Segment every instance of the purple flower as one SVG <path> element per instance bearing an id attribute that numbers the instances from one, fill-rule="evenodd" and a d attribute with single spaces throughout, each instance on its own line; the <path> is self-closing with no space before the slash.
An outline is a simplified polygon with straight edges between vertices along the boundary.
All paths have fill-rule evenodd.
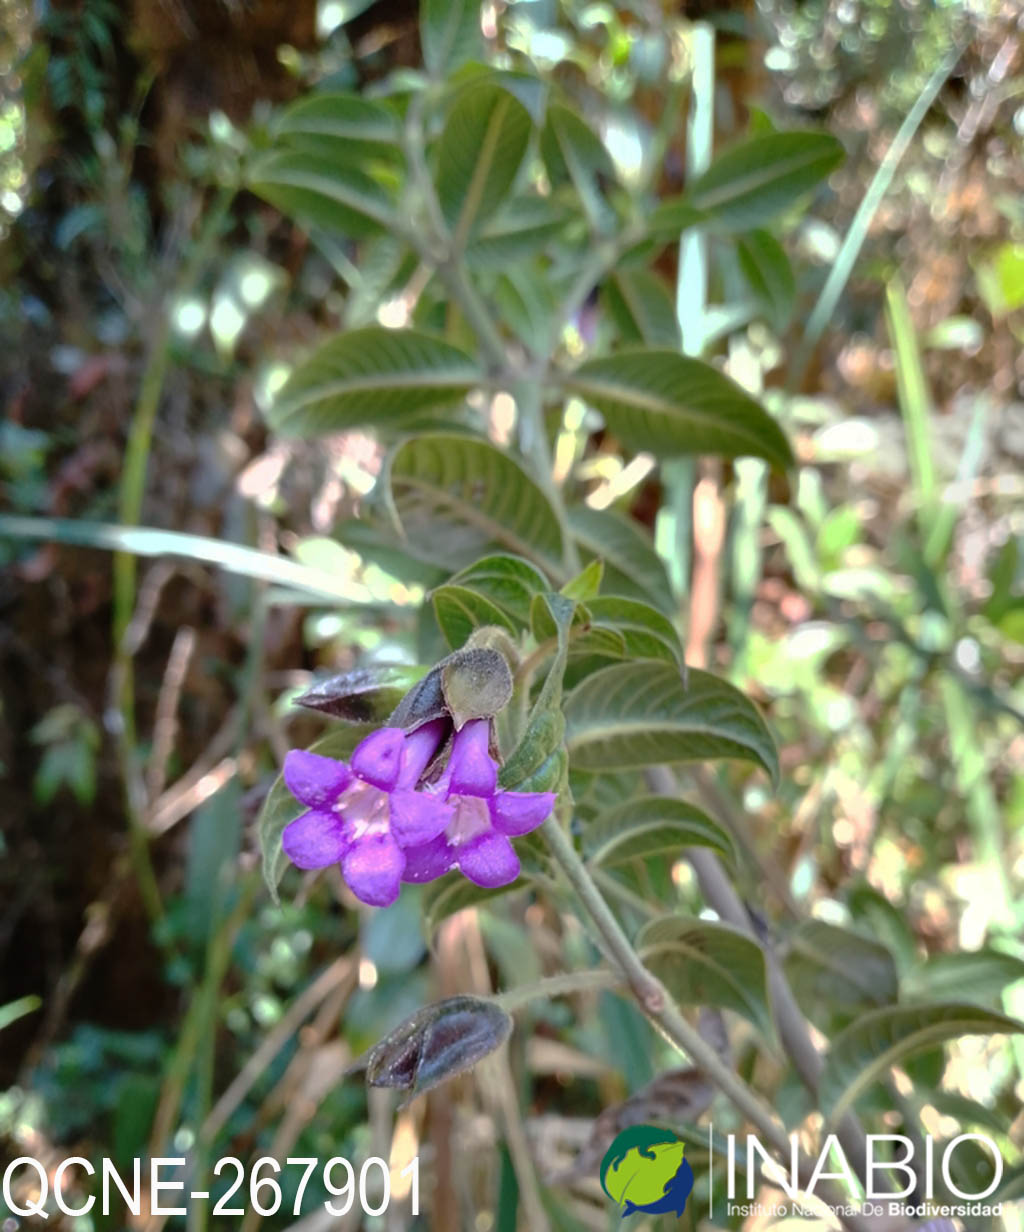
<path id="1" fill-rule="evenodd" d="M 343 877 L 358 898 L 371 905 L 384 906 L 396 900 L 406 863 L 404 848 L 426 843 L 442 832 L 455 811 L 440 798 L 414 789 L 439 746 L 446 728 L 445 720 L 434 720 L 408 735 L 399 728 L 383 728 L 368 735 L 355 749 L 348 764 L 307 751 L 293 750 L 286 757 L 283 774 L 288 788 L 309 810 L 284 828 L 282 845 L 285 852 L 300 869 L 319 869 L 340 861 Z"/>
<path id="2" fill-rule="evenodd" d="M 288 753 L 284 768 L 285 785 L 309 809 L 286 827 L 281 838 L 285 853 L 301 869 L 316 869 L 340 862 L 344 879 L 361 902 L 384 907 L 397 899 L 401 881 L 426 883 L 457 867 L 472 882 L 491 889 L 516 879 L 521 866 L 509 838 L 530 832 L 550 814 L 556 793 L 502 791 L 497 788 L 497 764 L 489 753 L 489 719 L 472 720 L 455 734 L 448 763 L 434 783 L 420 784 L 421 778 L 440 747 L 450 726 L 439 718 L 407 734 L 401 728 L 383 728 L 366 737 L 353 752 L 349 764 L 298 749 Z"/>
<path id="3" fill-rule="evenodd" d="M 509 838 L 526 834 L 542 823 L 551 812 L 556 797 L 554 792 L 500 791 L 497 787 L 497 764 L 488 752 L 490 721 L 481 719 L 468 722 L 454 737 L 450 759 L 439 781 L 426 790 L 442 798 L 453 814 L 443 830 L 429 841 L 407 848 L 404 881 L 426 883 L 457 867 L 469 880 L 482 887 L 493 888 L 508 884 L 520 874 L 520 862 Z"/>

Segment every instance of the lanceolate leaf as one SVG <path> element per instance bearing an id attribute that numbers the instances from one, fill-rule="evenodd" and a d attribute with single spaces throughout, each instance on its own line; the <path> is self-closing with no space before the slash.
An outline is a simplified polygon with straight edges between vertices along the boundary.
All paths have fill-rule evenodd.
<path id="1" fill-rule="evenodd" d="M 375 233 L 396 225 L 395 205 L 385 189 L 356 165 L 343 165 L 321 153 L 295 149 L 269 153 L 255 161 L 249 172 L 248 187 L 304 227 L 318 227 L 327 231 L 357 238 Z"/>
<path id="2" fill-rule="evenodd" d="M 672 860 L 679 857 L 687 847 L 708 847 L 730 864 L 736 863 L 735 844 L 726 830 L 699 808 L 675 797 L 649 796 L 623 803 L 604 812 L 586 826 L 583 835 L 584 852 L 590 864 L 608 868 L 653 856 L 659 856 Z"/>
<path id="3" fill-rule="evenodd" d="M 776 329 L 785 328 L 792 316 L 796 292 L 795 278 L 786 253 L 775 237 L 768 231 L 758 230 L 740 238 L 738 246 L 738 255 L 740 267 L 753 292 L 765 309 L 770 323 Z"/>
<path id="4" fill-rule="evenodd" d="M 639 523 L 612 510 L 595 510 L 585 505 L 569 509 L 569 523 L 574 536 L 587 555 L 600 557 L 605 563 L 604 588 L 607 594 L 633 596 L 654 604 L 660 611 L 672 613 L 675 607 L 670 583 L 663 564 L 656 552 L 649 536 Z"/>
<path id="5" fill-rule="evenodd" d="M 974 1005 L 945 1003 L 911 1007 L 889 1007 L 866 1014 L 835 1037 L 827 1055 L 819 1087 L 821 1111 L 828 1121 L 836 1122 L 867 1088 L 894 1066 L 912 1055 L 939 1044 L 970 1035 L 1024 1033 L 1024 1023 Z"/>
<path id="6" fill-rule="evenodd" d="M 480 438 L 452 433 L 420 434 L 400 444 L 389 459 L 383 480 L 403 536 L 413 552 L 453 570 L 461 567 L 500 547 L 530 559 L 555 576 L 561 574 L 564 548 L 559 520 L 542 490 L 512 457 Z"/>
<path id="7" fill-rule="evenodd" d="M 768 998 L 764 952 L 752 938 L 728 925 L 680 916 L 658 918 L 645 926 L 636 938 L 635 945 L 648 968 L 663 982 L 677 1001 L 684 1005 L 710 1006 L 735 1011 L 749 1020 L 769 1039 L 774 1035 Z"/>
<path id="8" fill-rule="evenodd" d="M 614 273 L 604 288 L 604 295 L 610 313 L 624 341 L 628 344 L 648 344 L 652 346 L 679 347 L 679 327 L 674 303 L 663 281 L 650 271 L 642 269 L 620 269 Z"/>
<path id="9" fill-rule="evenodd" d="M 432 77 L 441 78 L 467 61 L 479 58 L 482 46 L 480 7 L 479 0 L 420 0 L 420 35 L 424 62 Z"/>
<path id="10" fill-rule="evenodd" d="M 485 269 L 507 269 L 510 262 L 541 252 L 549 242 L 564 229 L 569 214 L 544 198 L 523 196 L 509 200 L 490 220 L 483 224 L 467 246 L 466 259 L 475 267 Z"/>
<path id="11" fill-rule="evenodd" d="M 462 398 L 481 378 L 473 361 L 460 350 L 441 340 L 414 330 L 390 330 L 375 326 L 339 335 L 321 346 L 295 370 L 275 399 L 268 417 L 273 428 L 284 434 L 310 436 L 362 426 L 385 426 L 395 429 L 413 412 L 450 404 Z"/>
<path id="12" fill-rule="evenodd" d="M 291 104 L 280 112 L 274 124 L 275 136 L 294 148 L 300 148 L 330 156 L 343 165 L 362 160 L 369 156 L 392 160 L 399 158 L 400 123 L 396 114 L 384 104 L 352 94 L 340 92 L 323 92 L 311 94 Z"/>
<path id="13" fill-rule="evenodd" d="M 636 349 L 585 362 L 566 379 L 566 387 L 602 412 L 610 430 L 628 447 L 662 455 L 713 454 L 727 457 L 756 456 L 786 469 L 794 460 L 786 437 L 768 413 L 736 384 L 709 364 L 668 350 Z"/>
<path id="14" fill-rule="evenodd" d="M 760 226 L 791 206 L 839 165 L 844 157 L 842 145 L 830 134 L 810 132 L 785 132 L 760 135 L 734 146 L 715 159 L 708 171 L 693 184 L 687 196 L 691 205 L 710 214 L 718 224 L 732 229 L 747 230 Z"/>
<path id="15" fill-rule="evenodd" d="M 440 140 L 437 189 L 442 211 L 453 235 L 456 248 L 463 248 L 472 230 L 492 215 L 511 189 L 527 149 L 532 122 L 527 110 L 512 94 L 490 81 L 476 81 L 464 88 L 453 105 Z"/>
<path id="16" fill-rule="evenodd" d="M 778 761 L 774 742 L 760 713 L 739 690 L 710 674 L 691 669 L 685 679 L 679 668 L 662 662 L 643 661 L 613 665 L 589 675 L 566 698 L 567 741 L 573 766 L 583 770 L 624 770 L 656 764 L 731 757 L 756 762 L 777 779 Z"/>
<path id="17" fill-rule="evenodd" d="M 603 229 L 612 221 L 612 212 L 601 191 L 603 182 L 615 182 L 614 166 L 605 146 L 582 118 L 569 108 L 559 103 L 552 103 L 547 110 L 546 120 L 541 136 L 541 151 L 550 182 L 556 188 L 566 183 L 572 183 L 592 224 Z"/>
<path id="18" fill-rule="evenodd" d="M 267 795 L 257 822 L 264 880 L 274 901 L 278 902 L 278 885 L 289 862 L 282 849 L 281 836 L 286 825 L 306 810 L 286 787 L 282 776 L 278 776 Z M 356 724 L 338 725 L 310 747 L 313 752 L 343 760 L 347 758 L 355 747 L 366 735 L 366 728 Z"/>

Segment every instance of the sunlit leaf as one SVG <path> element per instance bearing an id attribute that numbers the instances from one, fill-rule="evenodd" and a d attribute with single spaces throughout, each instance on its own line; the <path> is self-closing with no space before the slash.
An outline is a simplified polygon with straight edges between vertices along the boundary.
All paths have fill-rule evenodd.
<path id="1" fill-rule="evenodd" d="M 461 91 L 449 114 L 440 139 L 438 157 L 437 192 L 443 214 L 452 232 L 457 250 L 463 248 L 472 231 L 493 214 L 512 188 L 527 148 L 531 129 L 529 112 L 512 94 L 490 81 L 472 82 Z"/>
<path id="2" fill-rule="evenodd" d="M 479 0 L 420 0 L 420 37 L 424 63 L 433 77 L 441 78 L 466 62 L 479 58 L 482 48 L 481 18 Z"/>
<path id="3" fill-rule="evenodd" d="M 635 349 L 586 361 L 565 379 L 566 388 L 601 411 L 611 432 L 629 448 L 651 451 L 660 456 L 711 454 L 727 457 L 756 456 L 785 469 L 794 461 L 788 441 L 774 419 L 738 385 L 709 364 L 668 350 Z"/>
<path id="4" fill-rule="evenodd" d="M 468 356 L 447 342 L 413 330 L 390 330 L 374 326 L 338 335 L 321 346 L 294 370 L 267 413 L 270 423 L 279 433 L 310 436 L 362 426 L 386 426 L 396 430 L 411 413 L 456 402 L 478 383 L 482 375 Z"/>
<path id="5" fill-rule="evenodd" d="M 527 558 L 554 575 L 561 573 L 564 547 L 559 521 L 545 493 L 512 456 L 479 438 L 451 433 L 423 434 L 399 444 L 388 460 L 384 479 L 399 526 L 409 547 L 423 558 L 455 570 L 500 547 Z"/>
<path id="6" fill-rule="evenodd" d="M 297 149 L 272 152 L 258 158 L 249 169 L 248 188 L 304 227 L 318 227 L 328 232 L 358 238 L 391 228 L 396 224 L 395 204 L 387 191 L 364 171 L 353 165 L 342 165 L 320 153 Z"/>
<path id="7" fill-rule="evenodd" d="M 692 206 L 711 215 L 717 224 L 736 230 L 748 230 L 761 226 L 791 206 L 840 165 L 844 156 L 842 145 L 832 135 L 816 132 L 784 132 L 759 135 L 734 146 L 715 158 L 710 168 L 690 188 L 687 197 Z"/>

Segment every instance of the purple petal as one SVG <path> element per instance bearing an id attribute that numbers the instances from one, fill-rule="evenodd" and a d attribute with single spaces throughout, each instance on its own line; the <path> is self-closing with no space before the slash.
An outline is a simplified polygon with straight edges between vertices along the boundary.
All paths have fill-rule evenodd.
<path id="1" fill-rule="evenodd" d="M 291 750 L 286 756 L 283 769 L 283 778 L 288 789 L 304 804 L 314 809 L 332 805 L 352 779 L 350 768 L 343 762 L 305 750 Z"/>
<path id="2" fill-rule="evenodd" d="M 365 737 L 351 754 L 351 768 L 363 780 L 384 791 L 391 791 L 397 785 L 406 735 L 400 728 L 382 728 Z"/>
<path id="3" fill-rule="evenodd" d="M 404 788 L 413 788 L 438 750 L 450 725 L 445 719 L 438 719 L 424 724 L 406 736 L 398 786 Z"/>
<path id="4" fill-rule="evenodd" d="M 428 842 L 443 832 L 454 814 L 454 807 L 445 803 L 440 797 L 420 791 L 396 790 L 390 796 L 390 831 L 396 842 L 403 847 L 415 846 Z"/>
<path id="5" fill-rule="evenodd" d="M 352 843 L 342 861 L 343 877 L 358 899 L 370 905 L 384 907 L 397 900 L 406 857 L 388 833 L 379 833 L 364 836 Z"/>
<path id="6" fill-rule="evenodd" d="M 435 880 L 449 871 L 455 865 L 455 851 L 442 835 L 425 844 L 405 849 L 406 864 L 402 879 L 407 882 L 423 883 Z"/>
<path id="7" fill-rule="evenodd" d="M 308 870 L 326 867 L 341 860 L 349 845 L 341 819 L 334 814 L 314 811 L 310 811 L 301 815 L 285 827 L 282 834 L 282 847 L 289 859 L 300 868 Z"/>
<path id="8" fill-rule="evenodd" d="M 556 797 L 556 792 L 529 792 L 507 791 L 498 793 L 491 802 L 492 818 L 495 829 L 506 835 L 517 836 L 529 833 L 544 821 L 551 813 Z"/>
<path id="9" fill-rule="evenodd" d="M 451 775 L 449 789 L 451 793 L 485 797 L 493 794 L 497 784 L 497 765 L 488 753 L 489 735 L 489 719 L 479 719 L 468 722 L 455 736 L 450 761 Z"/>
<path id="10" fill-rule="evenodd" d="M 502 835 L 492 830 L 478 837 L 457 851 L 458 865 L 462 873 L 471 881 L 484 888 L 493 888 L 505 885 L 515 880 L 520 871 L 520 861 L 508 839 Z"/>

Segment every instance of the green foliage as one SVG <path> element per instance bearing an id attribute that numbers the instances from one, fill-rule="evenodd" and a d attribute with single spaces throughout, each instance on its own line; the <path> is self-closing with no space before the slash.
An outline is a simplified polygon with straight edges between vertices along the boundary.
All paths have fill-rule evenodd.
<path id="1" fill-rule="evenodd" d="M 988 323 L 1020 335 L 1022 214 L 1012 200 L 994 206 L 1005 226 L 970 263 L 985 326 L 963 305 L 930 329 L 919 322 L 920 282 L 901 281 L 894 257 L 860 263 L 834 400 L 780 376 L 805 370 L 842 292 L 899 159 L 884 164 L 846 237 L 837 230 L 862 162 L 842 179 L 843 144 L 829 131 L 786 130 L 743 97 L 750 124 L 721 147 L 680 129 L 716 97 L 706 28 L 627 7 L 422 2 L 422 68 L 386 70 L 390 51 L 361 53 L 346 25 L 364 5 L 342 5 L 330 46 L 289 57 L 296 78 L 320 84 L 242 130 L 215 115 L 209 140 L 189 151 L 196 212 L 216 182 L 222 208 L 169 292 L 130 168 L 133 138 L 98 133 L 81 175 L 96 191 L 60 220 L 61 252 L 100 250 L 126 321 L 166 294 L 167 342 L 122 327 L 125 354 L 154 353 L 140 400 L 164 426 L 166 371 L 250 385 L 270 439 L 216 420 L 231 508 L 207 537 L 119 524 L 101 501 L 94 520 L 28 518 L 62 506 L 46 485 L 70 438 L 11 422 L 2 428 L 6 555 L 19 560 L 26 537 L 215 566 L 231 574 L 222 600 L 247 663 L 202 657 L 203 682 L 238 695 L 226 732 L 186 775 L 165 745 L 173 683 L 130 697 L 149 660 L 123 632 L 140 593 L 121 591 L 111 731 L 132 817 L 132 874 L 147 900 L 162 975 L 191 1007 L 174 1033 L 72 1030 L 35 1071 L 50 1138 L 91 1133 L 141 1155 L 195 1132 L 197 1177 L 216 1148 L 243 1141 L 268 1150 L 294 1129 L 294 1154 L 376 1153 L 363 1090 L 342 1080 L 363 1048 L 367 1081 L 417 1097 L 503 1046 L 513 1026 L 498 996 L 431 1001 L 435 956 L 447 981 L 513 983 L 524 1028 L 496 1062 L 507 1141 L 520 1137 L 510 1094 L 568 1116 L 599 1116 L 607 1089 L 665 1081 L 652 1121 L 690 1121 L 687 1084 L 701 1087 L 698 1116 L 731 1125 L 761 1105 L 812 1139 L 856 1115 L 869 1132 L 891 1128 L 895 1087 L 904 1129 L 984 1127 L 1009 1150 L 1021 1005 L 1019 731 L 1024 551 L 988 446 L 996 418 L 979 399 L 966 426 L 936 413 L 946 358 L 989 344 Z M 370 728 L 445 717 L 492 719 L 501 790 L 557 793 L 554 815 L 514 844 L 523 871 L 507 885 L 485 890 L 452 871 L 378 912 L 356 910 L 335 869 L 319 880 L 289 873 L 280 835 L 302 808 L 270 766 L 290 745 L 345 759 Z M 79 703 L 55 705 L 31 731 L 33 789 L 40 808 L 101 807 L 100 726 Z M 62 47 L 46 69 L 56 110 L 101 128 L 111 98 L 103 72 L 117 13 L 93 2 L 45 20 Z M 513 1151 L 501 1172 L 497 1224 L 579 1225 Z M 856 418 L 845 382 L 858 352 L 884 340 L 869 412 Z M 798 87 L 810 98 L 812 20 L 768 5 L 771 21 L 795 34 Z M 869 2 L 857 40 L 882 45 L 906 17 Z M 531 1063 L 556 1041 L 572 1085 L 531 1083 Z M 949 71 L 931 65 L 904 130 L 909 141 Z M 292 669 L 300 635 L 317 675 L 308 689 L 281 670 L 287 625 Z M 255 902 L 248 808 L 269 784 L 254 824 L 269 902 Z M 930 111 L 928 139 L 954 169 L 962 139 Z M 37 1107 L 19 1094 L 0 1104 L 0 1129 L 32 1124 Z M 823 1038 L 820 1083 L 798 1043 L 809 1022 Z M 25 996 L 0 1007 L 12 1039 L 38 1002 Z M 208 314 L 215 351 L 175 331 Z M 162 836 L 181 819 L 181 798 L 197 803 L 179 845 Z M 166 903 L 162 844 L 182 857 Z M 316 1112 L 298 1128 L 278 1113 L 289 1102 Z M 698 479 L 721 526 L 699 524 Z M 601 1013 L 576 1013 L 575 995 L 598 991 Z M 1000 1195 L 1020 1195 L 1020 1176 L 1009 1162 Z M 435 786 L 449 752 L 442 746 L 425 779 Z M 696 1063 L 681 1075 L 666 1038 Z M 959 1040 L 989 1036 L 981 1061 Z M 156 477 L 146 444 L 136 481 Z M 932 15 L 922 15 L 923 39 L 939 44 Z M 986 1160 L 962 1164 L 974 1185 Z M 888 108 L 907 82 L 881 90 Z"/>

